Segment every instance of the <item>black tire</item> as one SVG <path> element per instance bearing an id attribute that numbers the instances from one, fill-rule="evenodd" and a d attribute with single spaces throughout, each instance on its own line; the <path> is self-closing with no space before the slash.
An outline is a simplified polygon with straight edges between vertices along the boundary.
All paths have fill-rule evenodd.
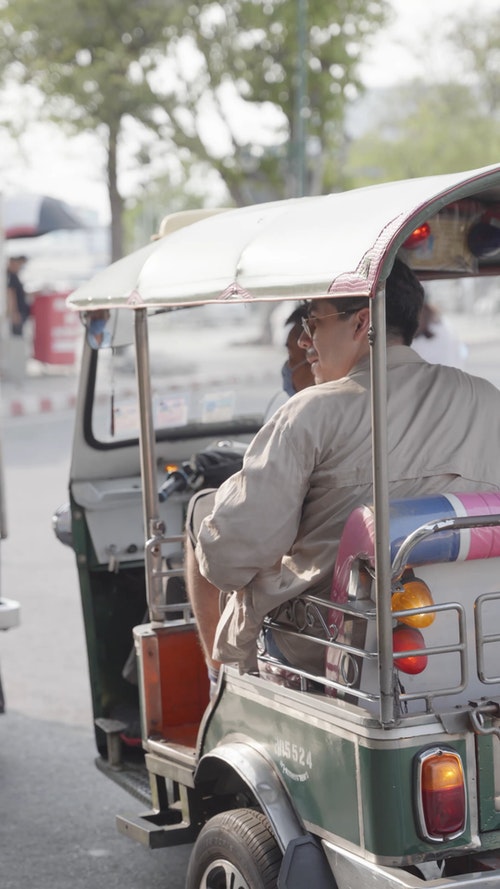
<path id="1" fill-rule="evenodd" d="M 282 860 L 282 854 L 277 844 L 267 819 L 263 813 L 250 809 L 236 809 L 219 814 L 210 819 L 202 829 L 193 848 L 187 872 L 186 889 L 276 889 L 278 875 Z"/>

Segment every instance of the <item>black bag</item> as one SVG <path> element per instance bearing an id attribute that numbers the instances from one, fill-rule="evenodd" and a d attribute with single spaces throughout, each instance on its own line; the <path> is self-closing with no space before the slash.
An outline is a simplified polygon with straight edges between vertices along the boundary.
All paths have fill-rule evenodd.
<path id="1" fill-rule="evenodd" d="M 236 472 L 241 469 L 247 445 L 241 443 L 222 440 L 193 456 L 189 462 L 184 463 L 176 469 L 169 473 L 166 480 L 159 489 L 159 499 L 162 503 L 175 492 L 184 491 L 190 487 L 194 492 L 204 488 L 217 488 L 228 478 Z"/>
<path id="2" fill-rule="evenodd" d="M 212 448 L 208 448 L 198 453 L 191 459 L 190 464 L 197 479 L 196 489 L 206 487 L 217 488 L 228 478 L 242 468 L 244 453 L 247 447 L 234 442 L 219 442 Z"/>

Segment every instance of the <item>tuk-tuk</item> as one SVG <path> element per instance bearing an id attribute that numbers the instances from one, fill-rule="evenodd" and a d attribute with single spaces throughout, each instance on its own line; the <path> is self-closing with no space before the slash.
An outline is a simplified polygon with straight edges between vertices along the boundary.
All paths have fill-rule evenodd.
<path id="1" fill-rule="evenodd" d="M 141 800 L 142 812 L 117 815 L 118 830 L 153 849 L 194 842 L 185 885 L 190 889 L 417 888 L 494 889 L 500 882 L 500 494 L 422 498 L 390 504 L 387 461 L 385 283 L 397 256 L 405 261 L 423 282 L 500 274 L 500 165 L 464 173 L 393 182 L 349 192 L 257 205 L 204 216 L 173 217 L 167 236 L 111 266 L 68 297 L 87 327 L 76 413 L 70 484 L 70 526 L 60 529 L 76 553 L 87 641 L 99 768 Z M 369 297 L 372 404 L 373 500 L 351 514 L 330 602 L 302 595 L 299 634 L 308 634 L 308 610 L 323 611 L 326 669 L 323 676 L 291 668 L 294 683 L 281 677 L 279 664 L 262 649 L 258 674 L 241 674 L 231 665 L 223 667 L 213 696 L 183 581 L 183 536 L 187 504 L 194 490 L 211 483 L 211 468 L 237 460 L 280 398 L 280 369 L 285 357 L 279 331 L 297 301 L 350 296 Z M 404 603 L 404 571 L 415 566 L 431 597 Z M 393 645 L 393 632 L 415 618 L 422 629 L 401 647 Z"/>

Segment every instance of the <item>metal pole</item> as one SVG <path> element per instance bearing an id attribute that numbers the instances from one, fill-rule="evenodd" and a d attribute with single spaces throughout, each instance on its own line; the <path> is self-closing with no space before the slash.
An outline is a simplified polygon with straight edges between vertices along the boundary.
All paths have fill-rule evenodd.
<path id="1" fill-rule="evenodd" d="M 0 540 L 7 536 L 7 527 L 5 503 L 6 500 L 5 495 L 5 486 L 3 468 L 1 429 L 0 427 Z"/>
<path id="2" fill-rule="evenodd" d="M 0 381 L 4 368 L 6 335 L 5 331 L 6 321 L 6 271 L 4 241 L 3 214 L 3 197 L 0 192 Z M 5 507 L 5 490 L 3 472 L 2 450 L 1 439 L 0 442 L 0 539 L 7 537 L 7 529 Z M 0 387 L 0 402 L 1 404 L 2 393 Z"/>
<path id="3" fill-rule="evenodd" d="M 385 289 L 378 291 L 371 303 L 371 328 L 370 333 L 371 355 L 371 390 L 373 489 L 375 524 L 375 578 L 377 617 L 377 634 L 378 638 L 381 721 L 384 726 L 395 722 L 394 703 L 392 643 L 391 576 L 389 530 L 389 496 L 387 414 L 387 383 Z"/>
<path id="4" fill-rule="evenodd" d="M 6 362 L 6 345 L 7 335 L 6 331 L 7 323 L 7 278 L 5 252 L 5 241 L 3 219 L 3 196 L 0 192 L 0 266 L 1 270 L 0 277 L 0 378 L 1 372 L 6 370 L 5 364 Z"/>
<path id="5" fill-rule="evenodd" d="M 306 142 L 307 138 L 306 125 L 307 99 L 307 64 L 308 34 L 307 21 L 308 15 L 307 0 L 297 0 L 297 59 L 295 81 L 295 101 L 294 124 L 295 133 L 294 144 L 295 196 L 299 197 L 307 194 L 306 169 Z"/>
<path id="6" fill-rule="evenodd" d="M 143 509 L 145 533 L 148 540 L 161 537 L 164 530 L 159 518 L 159 507 L 155 453 L 155 440 L 152 405 L 147 313 L 147 309 L 137 309 L 135 313 L 135 333 L 136 367 L 140 416 L 140 449 L 143 492 Z M 149 613 L 151 621 L 160 621 L 164 618 L 160 607 L 162 603 L 162 583 L 159 574 L 161 570 L 161 547 L 159 543 L 150 548 L 152 563 L 151 570 L 146 570 L 146 590 Z"/>

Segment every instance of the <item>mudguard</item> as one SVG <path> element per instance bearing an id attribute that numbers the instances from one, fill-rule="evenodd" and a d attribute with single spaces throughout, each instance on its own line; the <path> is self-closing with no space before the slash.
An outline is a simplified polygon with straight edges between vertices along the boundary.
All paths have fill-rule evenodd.
<path id="1" fill-rule="evenodd" d="M 195 784 L 213 783 L 221 777 L 221 769 L 226 779 L 232 772 L 240 785 L 244 786 L 256 800 L 260 808 L 269 820 L 274 836 L 284 855 L 278 882 L 278 889 L 302 889 L 306 884 L 314 885 L 315 889 L 336 889 L 336 883 L 322 848 L 318 841 L 306 831 L 294 808 L 289 796 L 270 758 L 249 739 L 233 741 L 219 745 L 201 758 L 195 774 Z"/>

